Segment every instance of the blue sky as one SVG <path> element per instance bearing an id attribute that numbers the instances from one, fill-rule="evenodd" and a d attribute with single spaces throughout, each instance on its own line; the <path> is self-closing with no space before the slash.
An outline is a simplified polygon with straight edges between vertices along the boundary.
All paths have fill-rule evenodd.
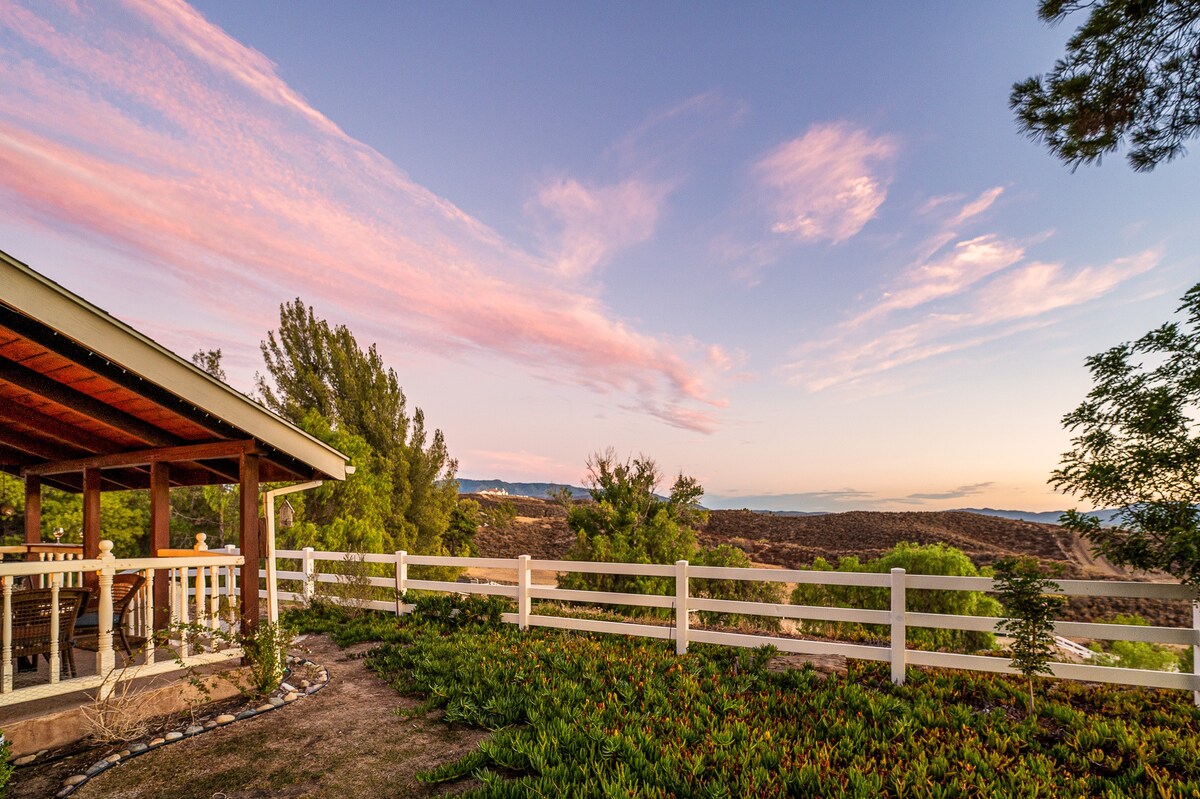
<path id="1" fill-rule="evenodd" d="M 261 364 L 256 344 L 275 323 L 279 303 L 298 296 L 379 347 L 429 421 L 444 430 L 464 477 L 580 482 L 587 454 L 604 447 L 656 457 L 665 472 L 697 475 L 713 506 L 807 509 L 929 509 L 988 505 L 1043 510 L 1069 505 L 1044 484 L 1068 440 L 1057 422 L 1088 390 L 1083 358 L 1165 321 L 1199 273 L 1195 156 L 1138 176 L 1119 157 L 1073 173 L 1017 133 L 1006 101 L 1012 82 L 1049 68 L 1078 19 L 1054 29 L 1038 23 L 1032 4 L 657 4 L 129 3 L 107 5 L 0 2 L 0 247 L 182 353 L 221 346 L 231 383 L 246 391 Z"/>

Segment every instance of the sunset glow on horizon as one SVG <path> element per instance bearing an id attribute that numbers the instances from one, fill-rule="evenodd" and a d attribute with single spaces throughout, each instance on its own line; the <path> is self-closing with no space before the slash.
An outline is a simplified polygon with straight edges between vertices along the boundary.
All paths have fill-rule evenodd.
<path id="1" fill-rule="evenodd" d="M 1041 26 L 1032 6 L 775 6 L 555 4 L 294 4 L 128 0 L 106 3 L 0 2 L 0 248 L 184 356 L 220 347 L 231 386 L 249 393 L 280 304 L 298 297 L 379 350 L 431 425 L 442 429 L 463 478 L 581 483 L 588 454 L 604 447 L 654 457 L 665 472 L 696 475 L 711 506 L 804 510 L 926 510 L 985 506 L 1040 511 L 1072 506 L 1045 484 L 1068 440 L 1058 422 L 1088 391 L 1084 358 L 1165 322 L 1200 274 L 1199 155 L 1135 175 L 1119 158 L 1073 173 L 1017 133 L 1006 103 L 1011 83 L 1050 67 L 1071 30 Z"/>

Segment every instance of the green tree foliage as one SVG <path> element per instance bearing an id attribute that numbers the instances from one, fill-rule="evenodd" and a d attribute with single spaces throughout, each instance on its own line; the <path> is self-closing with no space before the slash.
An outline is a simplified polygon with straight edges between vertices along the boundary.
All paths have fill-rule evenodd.
<path id="1" fill-rule="evenodd" d="M 568 555 L 569 559 L 584 561 L 669 564 L 690 558 L 696 550 L 696 532 L 693 526 L 704 523 L 708 514 L 698 504 L 704 491 L 693 478 L 680 475 L 665 499 L 656 494 L 661 475 L 654 461 L 643 456 L 622 462 L 611 448 L 589 456 L 587 484 L 594 502 L 572 504 L 568 513 L 568 525 L 576 535 L 576 541 Z M 587 574 L 566 574 L 559 582 L 563 588 L 632 593 L 665 594 L 673 591 L 673 581 L 667 578 L 626 575 Z"/>
<path id="2" fill-rule="evenodd" d="M 364 351 L 346 326 L 330 326 L 299 299 L 281 306 L 279 328 L 270 332 L 261 347 L 268 374 L 256 377 L 259 394 L 266 405 L 311 434 L 349 455 L 357 472 L 342 484 L 329 484 L 302 500 L 296 516 L 301 520 L 288 536 L 291 545 L 370 552 L 405 550 L 415 553 L 438 554 L 445 552 L 443 537 L 457 503 L 456 462 L 450 458 L 441 431 L 428 432 L 423 412 L 418 408 L 409 416 L 406 399 L 394 370 L 386 368 L 374 344 Z"/>
<path id="3" fill-rule="evenodd" d="M 487 526 L 497 529 L 507 529 L 517 517 L 517 509 L 511 500 L 503 500 L 481 511 L 481 522 Z"/>
<path id="4" fill-rule="evenodd" d="M 452 555 L 471 556 L 477 554 L 474 539 L 483 518 L 479 502 L 471 499 L 459 499 L 452 512 L 447 530 L 443 537 L 443 542 L 446 548 Z"/>
<path id="5" fill-rule="evenodd" d="M 1064 516 L 1061 523 L 1089 539 L 1097 553 L 1116 563 L 1142 569 L 1163 571 L 1200 588 L 1200 426 L 1200 287 L 1199 283 L 1183 296 L 1184 321 L 1165 324 L 1134 342 L 1124 343 L 1087 359 L 1094 385 L 1084 402 L 1061 420 L 1072 435 L 1073 449 L 1062 456 L 1061 465 L 1049 479 L 1056 488 L 1100 507 L 1119 508 L 1117 527 L 1102 527 L 1097 518 L 1072 510 Z"/>
<path id="6" fill-rule="evenodd" d="M 193 354 L 192 359 L 193 364 L 218 380 L 225 382 L 227 379 L 221 363 L 222 359 L 222 351 L 220 348 L 211 350 L 199 350 Z"/>
<path id="7" fill-rule="evenodd" d="M 118 557 L 135 557 L 148 555 L 149 505 L 148 491 L 117 491 L 102 493 L 101 498 L 102 535 L 114 543 L 114 554 Z M 60 542 L 78 544 L 82 542 L 82 496 L 43 486 L 41 517 L 42 541 L 53 542 L 52 532 L 60 527 L 64 533 Z M 0 497 L 13 508 L 13 515 L 0 519 L 4 542 L 15 544 L 24 543 L 24 486 L 22 480 L 0 472 Z"/>
<path id="8" fill-rule="evenodd" d="M 1054 617 L 1064 603 L 1064 597 L 1050 593 L 1060 588 L 1048 575 L 1036 558 L 1026 556 L 1021 558 L 1006 558 L 996 563 L 995 587 L 1000 596 L 1007 618 L 997 625 L 997 630 L 1010 636 L 1011 665 L 1026 677 L 1028 685 L 1028 708 L 1030 713 L 1034 713 L 1034 676 L 1051 673 L 1050 662 L 1056 650 L 1054 639 Z"/>
<path id="9" fill-rule="evenodd" d="M 697 547 L 695 527 L 707 521 L 707 512 L 698 504 L 704 488 L 693 478 L 680 474 L 665 498 L 655 493 L 662 478 L 655 461 L 642 455 L 622 462 L 611 448 L 592 455 L 587 462 L 588 473 L 587 484 L 593 501 L 569 504 L 568 524 L 578 537 L 567 558 L 580 561 L 670 564 L 682 559 L 701 565 L 750 567 L 750 560 L 740 549 L 726 545 L 710 550 Z M 562 588 L 641 594 L 673 594 L 674 578 L 578 573 L 565 575 L 558 581 Z M 697 580 L 698 595 L 714 598 L 777 602 L 775 585 L 731 580 Z"/>
<path id="10" fill-rule="evenodd" d="M 10 745 L 1 730 L 0 732 L 0 797 L 6 796 L 8 792 L 8 787 L 13 769 L 10 761 L 11 755 Z"/>
<path id="11" fill-rule="evenodd" d="M 1014 85 L 1010 100 L 1021 130 L 1032 138 L 1045 143 L 1051 153 L 1072 166 L 1097 162 L 1128 139 L 1128 161 L 1135 170 L 1147 171 L 1184 153 L 1184 143 L 1200 130 L 1200 3 L 1195 0 L 1040 0 L 1039 17 L 1052 24 L 1079 10 L 1088 9 L 1088 18 L 1067 43 L 1067 52 L 1048 75 L 1029 78 Z"/>
<path id="12" fill-rule="evenodd" d="M 902 542 L 880 557 L 863 563 L 856 557 L 840 557 L 836 570 L 824 558 L 815 558 L 812 570 L 834 570 L 841 572 L 889 573 L 894 568 L 903 568 L 910 574 L 976 577 L 982 574 L 965 553 L 942 543 L 924 545 Z M 909 590 L 906 594 L 907 610 L 914 612 L 974 616 L 999 616 L 1002 608 L 996 600 L 979 591 Z M 849 607 L 883 610 L 890 609 L 890 590 L 883 588 L 806 584 L 798 584 L 792 595 L 792 604 L 829 607 Z M 986 650 L 994 647 L 994 635 L 984 632 L 912 627 L 908 630 L 908 642 L 918 646 L 967 650 Z M 841 637 L 857 637 L 863 634 L 887 635 L 887 628 L 881 625 L 862 625 L 846 623 L 804 622 L 805 629 Z"/>

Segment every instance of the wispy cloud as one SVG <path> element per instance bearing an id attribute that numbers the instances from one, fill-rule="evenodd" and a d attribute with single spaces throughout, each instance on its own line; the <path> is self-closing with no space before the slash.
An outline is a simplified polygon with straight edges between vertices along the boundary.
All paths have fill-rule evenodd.
<path id="1" fill-rule="evenodd" d="M 573 279 L 585 276 L 602 264 L 617 250 L 647 240 L 653 234 L 663 202 L 669 191 L 668 184 L 631 179 L 613 185 L 588 187 L 573 179 L 560 179 L 541 188 L 534 199 L 527 203 L 526 210 L 544 220 L 544 236 L 554 269 L 562 276 Z"/>
<path id="2" fill-rule="evenodd" d="M 529 371 L 624 397 L 626 402 L 689 429 L 710 430 L 715 424 L 714 370 L 703 347 L 641 331 L 616 316 L 593 292 L 546 283 L 544 256 L 521 249 L 444 198 L 429 191 L 371 148 L 351 138 L 286 84 L 268 58 L 233 39 L 182 2 L 128 2 L 90 8 L 70 4 L 0 5 L 0 26 L 7 30 L 0 54 L 0 193 L 9 216 L 66 228 L 149 260 L 193 290 L 189 300 L 241 329 L 263 331 L 263 310 L 297 294 L 396 347 L 419 346 L 445 356 L 483 354 L 504 356 Z M 565 181 L 544 191 L 543 206 L 563 228 L 558 262 L 564 273 L 583 274 L 601 264 L 613 248 L 644 240 L 652 229 L 663 188 L 636 182 L 593 188 Z"/>
<path id="3" fill-rule="evenodd" d="M 914 493 L 907 495 L 907 499 L 918 500 L 939 500 L 958 499 L 981 494 L 993 486 L 995 482 L 985 482 L 967 485 L 940 492 Z"/>
<path id="4" fill-rule="evenodd" d="M 754 166 L 755 177 L 766 193 L 774 216 L 771 231 L 802 241 L 828 241 L 836 244 L 854 236 L 873 218 L 886 198 L 891 163 L 897 147 L 889 137 L 872 135 L 847 123 L 826 123 L 812 126 L 803 136 L 780 145 L 760 159 Z"/>
<path id="5" fill-rule="evenodd" d="M 496 476 L 511 481 L 521 481 L 540 482 L 548 480 L 575 482 L 579 480 L 580 467 L 567 465 L 547 456 L 522 450 L 510 451 L 484 450 L 469 450 L 460 460 L 460 472 L 465 473 L 469 472 L 472 476 L 481 479 L 489 479 Z"/>
<path id="6" fill-rule="evenodd" d="M 1162 256 L 1156 251 L 1147 251 L 1099 265 L 1078 266 L 1029 260 L 1028 250 L 1050 236 L 1049 232 L 1023 240 L 991 232 L 963 237 L 959 232 L 977 222 L 1004 195 L 1004 186 L 995 186 L 968 200 L 962 193 L 931 198 L 915 211 L 918 217 L 934 221 L 934 227 L 916 247 L 916 258 L 899 272 L 879 297 L 851 315 L 825 339 L 806 342 L 794 349 L 795 359 L 784 367 L 791 380 L 815 392 L 841 384 L 852 383 L 902 367 L 982 345 L 1054 322 L 1053 311 L 1089 302 L 1105 294 L 1123 282 L 1154 267 Z"/>

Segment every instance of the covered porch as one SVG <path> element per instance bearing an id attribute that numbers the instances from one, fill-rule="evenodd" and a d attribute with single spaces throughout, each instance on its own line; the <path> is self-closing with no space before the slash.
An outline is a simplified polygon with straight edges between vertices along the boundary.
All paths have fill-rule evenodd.
<path id="1" fill-rule="evenodd" d="M 216 625 L 219 611 L 232 611 L 244 631 L 260 620 L 258 571 L 265 554 L 260 485 L 345 479 L 346 457 L 185 360 L 0 251 L 0 470 L 21 479 L 24 494 L 23 541 L 8 542 L 0 568 L 3 623 L 0 638 L 0 712 L 26 692 L 18 666 L 15 609 L 34 599 L 24 592 L 47 592 L 49 650 L 37 661 L 45 676 L 41 696 L 49 685 L 82 679 L 94 685 L 104 680 L 126 653 L 120 651 L 130 635 L 153 648 L 154 632 L 178 621 Z M 209 552 L 203 541 L 171 543 L 171 488 L 214 484 L 238 486 L 237 548 Z M 149 493 L 149 531 L 142 551 L 115 553 L 104 537 L 101 492 L 142 490 Z M 82 496 L 81 544 L 59 544 L 42 519 L 43 494 L 48 487 Z M 80 651 L 61 635 L 72 620 L 65 617 L 75 591 L 81 592 L 78 621 L 91 612 L 96 654 L 93 663 L 62 679 L 63 669 Z M 127 575 L 140 575 L 136 596 L 122 609 L 121 585 L 134 581 Z"/>

